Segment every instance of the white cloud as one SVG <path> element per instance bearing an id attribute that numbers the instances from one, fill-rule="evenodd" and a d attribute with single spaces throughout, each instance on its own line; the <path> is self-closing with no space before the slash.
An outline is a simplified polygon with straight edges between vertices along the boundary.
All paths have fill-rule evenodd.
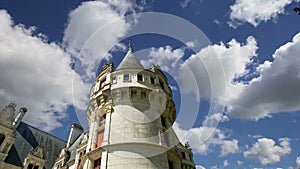
<path id="1" fill-rule="evenodd" d="M 221 155 L 219 156 L 225 156 L 231 153 L 234 153 L 238 152 L 239 148 L 238 145 L 238 140 L 234 139 L 235 140 L 224 140 L 221 146 Z"/>
<path id="2" fill-rule="evenodd" d="M 182 7 L 183 8 L 187 7 L 187 5 L 193 0 L 181 0 L 180 3 L 180 4 Z"/>
<path id="3" fill-rule="evenodd" d="M 79 105 L 85 105 L 85 100 L 80 100 L 76 98 L 72 98 L 72 84 L 76 83 L 78 91 L 85 91 L 88 87 L 82 82 L 80 77 L 71 69 L 70 65 L 72 64 L 70 55 L 66 54 L 56 43 L 48 43 L 44 35 L 35 36 L 35 27 L 26 28 L 20 24 L 15 25 L 10 16 L 5 10 L 0 10 L 0 40 L 0 71 L 2 72 L 0 75 L 0 98 L 1 108 L 11 101 L 16 101 L 17 106 L 22 106 L 24 105 L 30 110 L 23 119 L 27 122 L 46 131 L 50 131 L 56 128 L 63 126 L 62 120 L 68 117 L 66 113 L 67 106 L 72 104 L 73 99 L 75 99 L 78 103 L 79 109 L 85 109 Z"/>
<path id="4" fill-rule="evenodd" d="M 179 124 L 175 122 L 173 125 L 173 128 L 179 138 L 180 142 L 184 142 L 188 141 L 194 152 L 197 153 L 202 154 L 206 154 L 211 151 L 210 147 L 219 145 L 222 149 L 222 151 L 220 155 L 225 156 L 231 153 L 233 153 L 237 152 L 238 148 L 237 146 L 238 142 L 237 140 L 228 140 L 229 136 L 228 132 L 222 131 L 221 130 L 214 127 L 202 126 L 197 128 L 193 128 L 186 130 L 182 129 Z"/>
<path id="5" fill-rule="evenodd" d="M 206 168 L 200 165 L 196 165 L 196 169 L 204 169 Z"/>
<path id="6" fill-rule="evenodd" d="M 75 68 L 77 72 L 81 74 L 86 76 L 89 80 L 94 78 L 96 69 L 101 60 L 110 55 L 106 53 L 125 35 L 128 30 L 130 26 L 129 21 L 125 21 L 124 14 L 128 11 L 133 10 L 134 6 L 128 1 L 123 1 L 109 0 L 104 2 L 100 1 L 94 1 L 84 2 L 74 10 L 70 12 L 67 26 L 65 30 L 64 35 L 63 43 L 66 47 L 67 51 L 69 52 L 78 59 L 76 63 L 77 64 Z"/>
<path id="7" fill-rule="evenodd" d="M 282 156 L 285 155 L 289 154 L 291 152 L 290 141 L 288 138 L 280 138 L 279 141 L 279 145 L 275 145 L 275 141 L 271 139 L 265 138 L 260 138 L 250 149 L 250 150 L 244 152 L 244 156 L 247 158 L 258 158 L 258 159 L 262 165 L 264 165 L 276 163 L 280 161 Z"/>
<path id="8" fill-rule="evenodd" d="M 296 159 L 296 163 L 297 167 L 296 169 L 300 169 L 300 157 L 299 155 Z"/>
<path id="9" fill-rule="evenodd" d="M 151 48 L 147 60 L 141 60 L 141 64 L 142 63 L 144 67 L 148 67 L 149 68 L 152 64 L 156 64 L 160 66 L 161 69 L 167 72 L 173 71 L 173 72 L 178 68 L 178 64 L 180 60 L 184 55 L 184 50 L 180 48 L 176 49 L 174 49 L 170 46 L 164 46 L 166 47 L 161 47 L 157 49 L 155 48 Z"/>
<path id="10" fill-rule="evenodd" d="M 221 113 L 213 113 L 205 117 L 205 120 L 203 121 L 203 125 L 208 126 L 213 126 L 214 123 L 219 122 L 224 122 L 229 121 L 229 120 L 228 116 L 225 115 Z"/>
<path id="11" fill-rule="evenodd" d="M 239 160 L 237 160 L 237 163 L 240 168 L 243 164 L 243 162 Z"/>
<path id="12" fill-rule="evenodd" d="M 252 58 L 256 56 L 256 50 L 258 49 L 256 41 L 251 35 L 247 39 L 245 44 L 240 43 L 233 39 L 225 45 L 222 41 L 220 44 L 211 45 L 205 48 L 200 51 L 196 54 L 188 58 L 182 65 L 181 71 L 184 72 L 180 75 L 184 80 L 181 81 L 185 82 L 188 80 L 185 78 L 195 78 L 193 77 L 187 77 L 184 70 L 189 68 L 197 66 L 199 70 L 197 72 L 196 80 L 203 83 L 199 85 L 202 97 L 210 97 L 210 90 L 215 94 L 214 99 L 220 100 L 222 102 L 226 101 L 222 97 L 225 91 L 228 98 L 235 98 L 241 89 L 240 84 L 236 83 L 233 84 L 233 80 L 237 77 L 241 76 L 247 72 L 246 65 L 252 63 Z M 189 87 L 190 92 L 193 92 L 197 89 Z M 204 71 L 208 73 L 208 76 L 202 75 Z M 223 67 L 219 68 L 218 61 Z M 221 81 L 226 79 L 225 83 Z M 211 82 L 206 84 L 205 81 Z"/>
<path id="13" fill-rule="evenodd" d="M 292 0 L 236 0 L 234 4 L 230 6 L 231 11 L 230 12 L 230 16 L 231 22 L 230 20 L 229 25 L 232 27 L 236 27 L 241 24 L 245 22 L 247 22 L 251 24 L 256 27 L 257 26 L 262 22 L 268 22 L 266 21 L 271 20 L 275 21 L 277 18 L 279 14 L 283 14 L 284 12 L 284 8 L 289 4 L 293 2 Z M 299 0 L 293 0 L 297 1 Z"/>
<path id="14" fill-rule="evenodd" d="M 212 166 L 211 165 L 210 169 L 218 169 L 218 166 L 216 165 Z"/>
<path id="15" fill-rule="evenodd" d="M 231 164 L 227 161 L 229 160 L 224 160 L 223 165 L 225 167 L 229 166 Z"/>
<path id="16" fill-rule="evenodd" d="M 250 138 L 257 139 L 264 137 L 262 135 L 258 134 L 259 135 L 254 135 L 248 134 L 249 139 Z"/>
<path id="17" fill-rule="evenodd" d="M 226 44 L 222 43 L 209 46 L 203 49 L 182 62 L 182 57 L 184 54 L 184 49 L 173 49 L 169 46 L 157 49 L 153 49 L 150 60 L 156 64 L 161 64 L 164 71 L 178 72 L 170 74 L 176 76 L 177 83 L 182 94 L 190 93 L 191 94 L 197 94 L 198 101 L 201 93 L 201 98 L 212 98 L 211 113 L 208 117 L 214 117 L 213 113 L 220 114 L 222 109 L 222 105 L 226 104 L 229 117 L 233 117 L 245 119 L 257 120 L 266 117 L 270 117 L 273 113 L 286 112 L 295 112 L 300 110 L 300 95 L 295 91 L 300 91 L 300 76 L 298 63 L 300 63 L 300 59 L 298 55 L 300 52 L 300 32 L 291 41 L 277 49 L 273 56 L 274 62 L 267 61 L 257 66 L 255 73 L 259 75 L 258 77 L 253 79 L 247 83 L 234 81 L 237 77 L 241 77 L 250 74 L 246 66 L 253 64 L 253 58 L 256 57 L 256 52 L 258 48 L 255 38 L 250 36 L 244 44 L 233 39 Z M 223 65 L 223 69 L 218 66 L 218 61 Z M 210 124 L 215 124 L 221 120 L 220 118 L 219 121 L 215 120 Z M 222 81 L 224 75 L 226 82 Z M 191 74 L 192 71 L 197 74 Z"/>
<path id="18" fill-rule="evenodd" d="M 296 92 L 300 90 L 300 68 L 299 70 L 300 57 L 298 57 L 300 52 L 300 33 L 296 34 L 291 42 L 289 42 L 277 49 L 273 55 L 274 61 L 272 62 L 267 61 L 264 63 L 258 66 L 259 77 L 250 81 L 248 85 L 244 85 L 243 90 L 242 89 L 236 98 L 231 98 L 230 103 L 229 110 L 231 115 L 239 118 L 250 119 L 255 119 L 255 120 L 266 117 L 270 117 L 273 113 L 286 112 L 294 112 L 300 110 L 300 95 Z"/>
<path id="19" fill-rule="evenodd" d="M 180 0 L 180 4 L 182 8 L 186 8 L 193 0 Z M 200 2 L 202 2 L 202 0 L 197 0 Z"/>

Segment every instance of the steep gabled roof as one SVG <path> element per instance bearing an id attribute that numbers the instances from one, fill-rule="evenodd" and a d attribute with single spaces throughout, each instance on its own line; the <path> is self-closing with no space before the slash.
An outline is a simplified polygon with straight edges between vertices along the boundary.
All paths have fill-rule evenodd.
<path id="1" fill-rule="evenodd" d="M 126 55 L 122 61 L 119 65 L 116 70 L 127 69 L 140 69 L 144 70 L 144 68 L 137 58 L 135 56 L 132 51 L 132 48 L 130 43 L 129 42 L 128 51 Z"/>
<path id="2" fill-rule="evenodd" d="M 18 166 L 23 167 L 24 161 L 27 156 L 31 151 L 33 149 L 39 146 L 40 145 L 44 146 L 45 150 L 47 151 L 46 158 L 46 162 L 45 166 L 47 169 L 52 168 L 56 158 L 59 154 L 60 150 L 64 147 L 66 143 L 65 141 L 58 138 L 38 129 L 26 123 L 22 122 L 21 121 L 19 125 L 16 129 L 16 139 L 5 160 L 7 163 Z"/>

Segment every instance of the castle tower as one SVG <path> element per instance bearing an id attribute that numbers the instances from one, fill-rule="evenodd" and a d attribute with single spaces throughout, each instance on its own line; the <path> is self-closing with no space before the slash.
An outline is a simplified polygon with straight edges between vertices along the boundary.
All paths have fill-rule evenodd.
<path id="1" fill-rule="evenodd" d="M 113 64 L 105 64 L 97 76 L 94 84 L 90 92 L 90 102 L 87 111 L 87 118 L 89 126 L 88 140 L 83 149 L 77 151 L 77 156 L 78 160 L 75 164 L 77 168 L 92 169 L 116 169 L 120 168 L 155 169 L 179 169 L 184 166 L 188 168 L 195 168 L 192 157 L 188 159 L 183 159 L 181 150 L 186 154 L 191 154 L 190 149 L 185 149 L 183 145 L 179 142 L 175 133 L 172 128 L 176 115 L 175 105 L 172 99 L 172 91 L 168 85 L 166 77 L 158 66 L 153 66 L 151 70 L 145 70 L 133 53 L 131 45 L 129 43 L 128 52 L 120 64 L 115 71 Z"/>

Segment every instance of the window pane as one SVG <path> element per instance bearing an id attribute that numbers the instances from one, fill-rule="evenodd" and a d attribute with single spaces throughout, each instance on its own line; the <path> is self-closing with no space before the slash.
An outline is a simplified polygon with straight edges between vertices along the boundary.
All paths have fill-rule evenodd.
<path id="1" fill-rule="evenodd" d="M 137 80 L 139 81 L 143 81 L 143 75 L 139 74 L 137 76 Z"/>
<path id="2" fill-rule="evenodd" d="M 151 80 L 151 84 L 154 84 L 154 78 L 151 77 L 150 80 Z"/>
<path id="3" fill-rule="evenodd" d="M 116 75 L 112 76 L 112 83 L 116 83 L 117 81 L 116 80 L 116 76 L 114 76 Z"/>
<path id="4" fill-rule="evenodd" d="M 0 146 L 2 144 L 5 138 L 5 135 L 4 134 L 0 134 Z"/>
<path id="5" fill-rule="evenodd" d="M 129 81 L 129 74 L 124 74 L 124 79 L 123 77 L 124 81 Z"/>

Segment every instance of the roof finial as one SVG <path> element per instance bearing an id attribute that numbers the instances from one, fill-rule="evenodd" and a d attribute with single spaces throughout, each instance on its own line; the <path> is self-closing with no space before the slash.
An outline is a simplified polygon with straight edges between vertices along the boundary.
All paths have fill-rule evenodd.
<path id="1" fill-rule="evenodd" d="M 131 38 L 128 42 L 128 51 L 132 52 L 132 41 Z"/>

